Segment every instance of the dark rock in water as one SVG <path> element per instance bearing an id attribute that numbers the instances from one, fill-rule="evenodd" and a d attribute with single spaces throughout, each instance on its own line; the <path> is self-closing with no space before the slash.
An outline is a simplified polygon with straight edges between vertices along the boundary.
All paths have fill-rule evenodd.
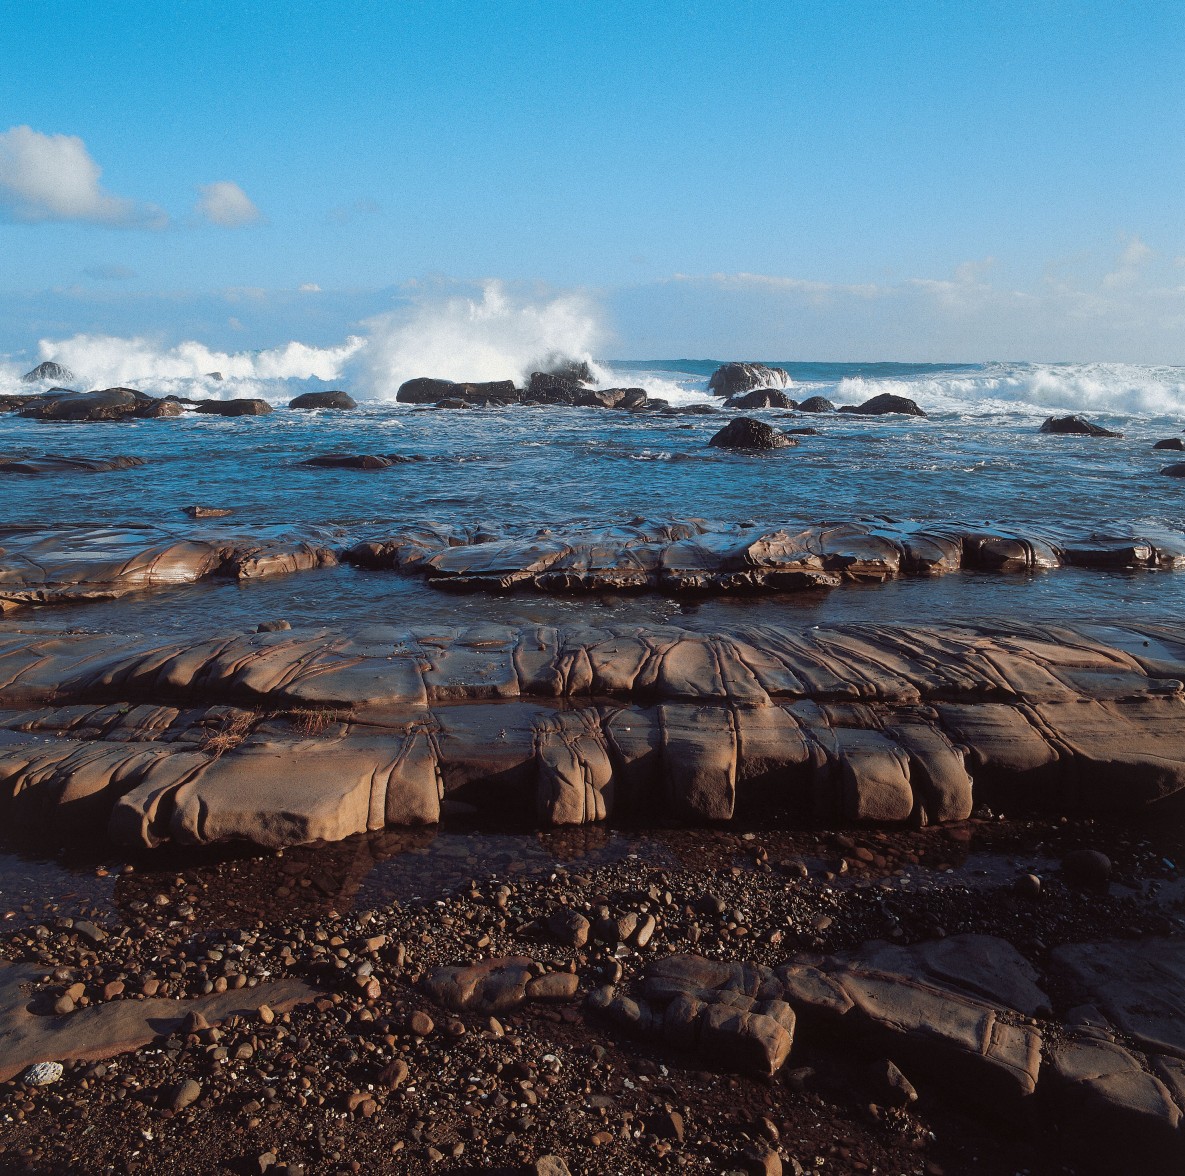
<path id="1" fill-rule="evenodd" d="M 317 409 L 330 409 L 351 410 L 357 407 L 356 401 L 347 393 L 341 390 L 311 392 L 300 395 L 290 401 L 288 407 L 292 409 L 308 410 Z"/>
<path id="2" fill-rule="evenodd" d="M 1174 437 L 1157 441 L 1152 448 L 1155 450 L 1173 450 L 1178 451 L 1185 450 L 1185 439 Z"/>
<path id="3" fill-rule="evenodd" d="M 266 400 L 255 398 L 224 400 L 208 400 L 200 401 L 195 405 L 194 412 L 206 415 L 217 415 L 226 417 L 259 416 L 270 414 L 274 409 Z"/>
<path id="4" fill-rule="evenodd" d="M 820 431 L 812 427 L 798 427 L 784 430 L 788 435 L 806 435 L 815 436 L 820 435 Z"/>
<path id="5" fill-rule="evenodd" d="M 1163 467 L 1160 471 L 1161 474 L 1173 477 L 1185 477 L 1185 463 L 1178 463 L 1170 466 Z"/>
<path id="6" fill-rule="evenodd" d="M 857 406 L 843 406 L 838 410 L 842 412 L 863 415 L 875 415 L 898 414 L 924 418 L 928 415 L 913 400 L 890 393 L 883 393 Z"/>
<path id="7" fill-rule="evenodd" d="M 1041 425 L 1040 432 L 1047 434 L 1066 435 L 1080 435 L 1097 437 L 1116 438 L 1123 437 L 1122 433 L 1108 430 L 1092 423 L 1077 415 L 1058 418 L 1050 417 Z"/>
<path id="8" fill-rule="evenodd" d="M 224 379 L 223 373 L 219 371 L 214 371 L 206 373 L 206 378 L 213 380 L 217 382 L 222 382 Z"/>
<path id="9" fill-rule="evenodd" d="M 182 507 L 183 513 L 194 519 L 227 517 L 233 514 L 233 509 L 210 507 L 194 504 Z"/>
<path id="10" fill-rule="evenodd" d="M 20 411 L 21 416 L 39 420 L 78 421 L 113 421 L 146 414 L 151 406 L 159 402 L 143 393 L 133 389 L 117 387 L 87 392 L 51 391 L 29 402 Z"/>
<path id="11" fill-rule="evenodd" d="M 766 366 L 758 363 L 738 363 L 725 363 L 714 372 L 709 382 L 709 392 L 728 399 L 754 389 L 767 388 L 783 388 L 790 385 L 791 379 L 785 370 Z"/>
<path id="12" fill-rule="evenodd" d="M 815 413 L 831 413 L 836 411 L 835 405 L 825 397 L 816 394 L 800 402 L 797 407 L 800 412 Z"/>
<path id="13" fill-rule="evenodd" d="M 437 404 L 445 400 L 463 400 L 471 404 L 495 402 L 504 403 L 514 403 L 520 398 L 512 380 L 480 383 L 459 383 L 448 380 L 425 377 L 419 377 L 405 382 L 398 390 L 396 399 L 399 403 L 422 404 Z"/>
<path id="14" fill-rule="evenodd" d="M 534 372 L 530 377 L 523 398 L 527 403 L 558 404 L 576 404 L 588 391 L 583 381 L 554 373 Z"/>
<path id="15" fill-rule="evenodd" d="M 575 404 L 581 407 L 599 407 L 629 411 L 646 406 L 647 400 L 646 390 L 639 388 L 612 388 L 586 390 L 578 394 Z"/>
<path id="16" fill-rule="evenodd" d="M 44 456 L 18 459 L 0 459 L 0 473 L 39 475 L 66 472 L 98 473 L 132 468 L 146 464 L 142 458 L 131 456 L 118 456 L 110 458 L 88 458 L 49 454 Z"/>
<path id="17" fill-rule="evenodd" d="M 680 406 L 669 406 L 662 409 L 662 416 L 707 415 L 715 415 L 719 410 L 710 404 L 702 403 L 693 403 Z"/>
<path id="18" fill-rule="evenodd" d="M 328 468 L 345 468 L 371 470 L 388 468 L 393 464 L 390 459 L 379 455 L 325 454 L 314 456 L 304 460 L 301 464 L 309 466 Z"/>
<path id="19" fill-rule="evenodd" d="M 437 409 L 471 409 L 476 406 L 465 400 L 457 398 L 448 398 L 437 402 L 433 407 Z"/>
<path id="20" fill-rule="evenodd" d="M 750 418 L 740 417 L 732 421 L 711 438 L 709 445 L 720 448 L 752 450 L 769 450 L 796 445 L 798 443 L 781 431 L 763 422 Z"/>
<path id="21" fill-rule="evenodd" d="M 732 397 L 726 403 L 727 408 L 754 409 L 769 408 L 792 409 L 796 407 L 796 402 L 791 399 L 778 389 L 770 388 L 759 388 L 745 394 Z"/>
<path id="22" fill-rule="evenodd" d="M 554 375 L 581 384 L 587 385 L 595 382 L 595 378 L 588 362 L 561 358 L 541 369 L 543 374 Z"/>
<path id="23" fill-rule="evenodd" d="M 69 381 L 75 378 L 73 373 L 64 366 L 52 361 L 45 361 L 24 375 L 21 380 L 31 383 L 43 380 Z"/>
<path id="24" fill-rule="evenodd" d="M 172 398 L 155 399 L 145 403 L 141 403 L 132 415 L 138 419 L 167 419 L 181 416 L 184 411 L 184 407 L 180 401 Z"/>

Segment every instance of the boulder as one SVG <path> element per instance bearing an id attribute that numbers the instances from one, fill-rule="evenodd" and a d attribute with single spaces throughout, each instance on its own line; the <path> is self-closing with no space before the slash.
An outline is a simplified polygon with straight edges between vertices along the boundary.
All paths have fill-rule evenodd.
<path id="1" fill-rule="evenodd" d="M 816 413 L 829 413 L 837 411 L 835 405 L 828 399 L 820 395 L 814 395 L 798 403 L 797 407 L 799 412 Z"/>
<path id="2" fill-rule="evenodd" d="M 727 408 L 754 409 L 770 408 L 791 409 L 797 407 L 796 402 L 786 396 L 784 392 L 774 388 L 760 388 L 747 393 L 730 398 L 726 403 Z"/>
<path id="3" fill-rule="evenodd" d="M 30 383 L 44 380 L 65 381 L 74 380 L 74 375 L 67 367 L 52 361 L 45 361 L 24 375 L 21 380 Z"/>
<path id="4" fill-rule="evenodd" d="M 206 400 L 197 402 L 194 408 L 195 412 L 206 415 L 217 415 L 225 417 L 258 416 L 270 414 L 273 410 L 272 406 L 265 400 L 257 398 L 243 398 L 226 400 Z"/>
<path id="5" fill-rule="evenodd" d="M 299 395 L 289 402 L 289 409 L 305 410 L 324 409 L 352 410 L 357 407 L 356 401 L 347 393 L 341 390 L 311 392 Z"/>
<path id="6" fill-rule="evenodd" d="M 1111 438 L 1119 438 L 1124 435 L 1119 432 L 1111 431 L 1086 420 L 1077 414 L 1058 418 L 1053 417 L 1047 418 L 1040 428 L 1040 432 L 1047 434 L 1060 435 L 1076 435 Z"/>
<path id="7" fill-rule="evenodd" d="M 647 394 L 643 388 L 610 388 L 585 390 L 577 394 L 575 404 L 580 407 L 598 407 L 630 411 L 643 407 L 647 401 Z"/>
<path id="8" fill-rule="evenodd" d="M 35 475 L 69 472 L 96 473 L 127 469 L 145 465 L 144 459 L 132 456 L 117 456 L 109 458 L 89 458 L 48 454 L 43 456 L 20 459 L 0 459 L 0 473 Z"/>
<path id="9" fill-rule="evenodd" d="M 396 398 L 398 403 L 421 404 L 438 404 L 443 401 L 451 400 L 464 401 L 471 405 L 483 403 L 515 403 L 520 396 L 512 380 L 477 383 L 460 383 L 448 380 L 419 376 L 400 385 Z"/>
<path id="10" fill-rule="evenodd" d="M 147 402 L 141 402 L 132 415 L 138 419 L 167 419 L 179 417 L 184 413 L 184 405 L 177 399 L 169 397 L 161 399 L 154 399 Z"/>
<path id="11" fill-rule="evenodd" d="M 1185 477 L 1185 463 L 1179 463 L 1164 467 L 1160 470 L 1160 474 L 1172 477 Z"/>
<path id="12" fill-rule="evenodd" d="M 588 392 L 584 382 L 567 376 L 542 372 L 532 372 L 523 398 L 525 402 L 547 404 L 577 404 Z"/>
<path id="13" fill-rule="evenodd" d="M 857 406 L 843 406 L 838 411 L 860 415 L 879 415 L 898 414 L 924 418 L 928 415 L 912 399 L 889 393 L 882 393 Z"/>
<path id="14" fill-rule="evenodd" d="M 218 518 L 230 516 L 234 513 L 232 509 L 203 506 L 204 505 L 192 504 L 182 508 L 183 512 L 190 517 L 195 519 L 208 518 Z"/>
<path id="15" fill-rule="evenodd" d="M 784 369 L 769 367 L 760 363 L 742 362 L 725 363 L 715 371 L 709 381 L 708 389 L 710 393 L 728 399 L 755 389 L 772 389 L 785 388 L 792 383 L 790 376 Z"/>
<path id="16" fill-rule="evenodd" d="M 1185 450 L 1185 440 L 1178 437 L 1173 437 L 1157 441 L 1153 446 L 1153 450 L 1169 450 L 1180 451 Z"/>
<path id="17" fill-rule="evenodd" d="M 751 418 L 739 417 L 732 421 L 713 436 L 709 442 L 709 446 L 728 449 L 753 450 L 771 450 L 797 445 L 796 441 L 783 432 L 763 422 Z"/>

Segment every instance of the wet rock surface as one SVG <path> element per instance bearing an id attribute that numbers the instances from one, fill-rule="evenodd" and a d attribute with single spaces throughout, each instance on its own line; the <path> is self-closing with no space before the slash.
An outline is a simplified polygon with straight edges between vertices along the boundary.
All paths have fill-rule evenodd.
<path id="1" fill-rule="evenodd" d="M 288 405 L 289 409 L 306 410 L 323 409 L 352 410 L 357 408 L 357 402 L 346 392 L 342 390 L 332 390 L 328 391 L 304 393 L 291 400 Z"/>
<path id="2" fill-rule="evenodd" d="M 709 379 L 708 391 L 712 394 L 728 399 L 755 389 L 783 389 L 792 383 L 786 370 L 757 363 L 727 363 L 718 368 Z"/>
<path id="3" fill-rule="evenodd" d="M 1174 815 L 1185 796 L 1185 649 L 1171 626 L 948 626 L 940 628 L 853 625 L 791 630 L 759 625 L 733 634 L 480 625 L 453 631 L 382 626 L 347 633 L 286 629 L 170 643 L 95 635 L 3 634 L 0 642 L 0 803 L 13 827 L 53 834 L 87 826 L 129 846 L 243 840 L 274 846 L 341 838 L 386 826 L 433 824 L 456 805 L 487 821 L 514 812 L 545 827 L 659 814 L 693 823 L 726 821 L 749 812 L 790 824 L 818 818 L 875 823 L 938 823 L 965 819 L 978 802 L 1026 810 L 1129 811 L 1155 805 Z"/>
<path id="4" fill-rule="evenodd" d="M 733 420 L 710 439 L 708 445 L 718 448 L 754 451 L 771 450 L 793 446 L 798 443 L 783 432 L 766 423 L 752 418 L 741 417 Z"/>
<path id="5" fill-rule="evenodd" d="M 43 528 L 36 526 L 0 526 L 0 607 L 115 598 L 154 587 L 188 584 L 210 576 L 250 580 L 335 564 L 333 537 L 321 529 L 258 528 L 247 534 L 230 530 L 174 529 L 162 526 Z M 194 518 L 211 517 L 200 513 L 202 508 L 195 508 Z"/>
<path id="6" fill-rule="evenodd" d="M 928 415 L 912 399 L 889 393 L 883 393 L 864 402 L 858 406 L 843 406 L 837 411 L 859 415 L 905 415 L 924 418 Z"/>
<path id="7" fill-rule="evenodd" d="M 1051 416 L 1040 427 L 1041 432 L 1047 434 L 1070 435 L 1079 435 L 1106 438 L 1119 438 L 1124 435 L 1118 432 L 1110 431 L 1077 415 L 1057 418 Z"/>
<path id="8" fill-rule="evenodd" d="M 37 456 L 8 458 L 0 457 L 0 473 L 19 474 L 34 476 L 64 473 L 99 473 L 129 469 L 145 465 L 144 459 L 128 455 L 103 458 L 46 454 Z"/>

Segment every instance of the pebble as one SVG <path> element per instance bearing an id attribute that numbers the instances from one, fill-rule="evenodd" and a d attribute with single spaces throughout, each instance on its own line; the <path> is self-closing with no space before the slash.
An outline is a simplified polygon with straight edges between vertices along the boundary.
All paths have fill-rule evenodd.
<path id="1" fill-rule="evenodd" d="M 190 1106 L 200 1098 L 202 1093 L 202 1086 L 196 1081 L 192 1079 L 186 1079 L 174 1088 L 170 1093 L 167 1104 L 173 1111 L 178 1111 Z"/>
<path id="2" fill-rule="evenodd" d="M 421 1010 L 417 1010 L 410 1015 L 407 1022 L 408 1030 L 417 1037 L 426 1037 L 433 1033 L 435 1024 L 432 1018 L 425 1012 Z"/>
<path id="3" fill-rule="evenodd" d="M 19 1081 L 24 1084 L 31 1086 L 46 1086 L 60 1081 L 64 1073 L 64 1066 L 58 1062 L 41 1062 L 30 1066 L 20 1074 Z"/>
<path id="4" fill-rule="evenodd" d="M 1062 862 L 1062 871 L 1069 880 L 1086 886 L 1103 886 L 1109 881 L 1112 873 L 1112 864 L 1109 858 L 1098 850 L 1080 849 L 1067 853 Z"/>

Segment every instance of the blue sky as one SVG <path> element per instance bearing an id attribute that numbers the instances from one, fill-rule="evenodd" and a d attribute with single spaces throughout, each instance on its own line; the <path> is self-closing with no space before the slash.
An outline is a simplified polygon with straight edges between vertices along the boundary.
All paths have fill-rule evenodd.
<path id="1" fill-rule="evenodd" d="M 0 351 L 79 332 L 200 339 L 225 348 L 272 347 L 294 337 L 329 345 L 428 284 L 438 291 L 496 277 L 527 301 L 579 289 L 604 322 L 604 351 L 622 356 L 747 355 L 812 359 L 1101 359 L 1185 363 L 1185 10 L 1177 3 L 560 3 L 157 3 L 6 0 L 0 33 Z"/>

